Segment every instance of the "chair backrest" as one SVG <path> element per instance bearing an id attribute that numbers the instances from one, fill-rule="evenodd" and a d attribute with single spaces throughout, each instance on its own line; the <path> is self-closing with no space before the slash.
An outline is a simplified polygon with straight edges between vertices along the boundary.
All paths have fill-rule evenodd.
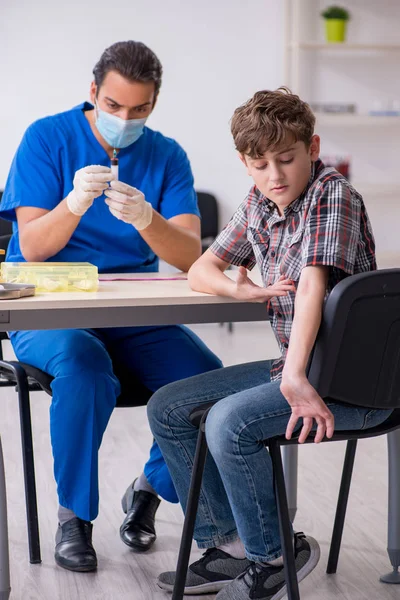
<path id="1" fill-rule="evenodd" d="M 0 218 L 0 249 L 7 251 L 8 245 L 12 235 L 12 222 Z M 4 255 L 0 255 L 0 262 L 4 262 Z M 1 190 L 0 189 L 0 202 L 4 191 Z"/>
<path id="2" fill-rule="evenodd" d="M 4 250 L 6 253 L 7 251 L 10 240 L 12 236 L 11 234 L 6 234 L 8 235 L 0 235 L 0 249 Z M 0 262 L 4 262 L 5 258 L 5 255 L 1 254 L 0 257 Z"/>
<path id="3" fill-rule="evenodd" d="M 0 236 L 10 235 L 11 236 L 13 231 L 12 228 L 12 222 L 4 219 L 0 217 Z"/>
<path id="4" fill-rule="evenodd" d="M 348 277 L 335 286 L 325 303 L 321 325 L 309 366 L 308 375 L 309 380 L 322 397 L 371 408 L 400 408 L 400 269 L 390 269 L 364 273 Z"/>
<path id="5" fill-rule="evenodd" d="M 201 238 L 215 238 L 219 232 L 219 226 L 218 209 L 216 197 L 210 193 L 202 192 L 196 192 L 198 201 L 198 205 L 201 217 Z"/>

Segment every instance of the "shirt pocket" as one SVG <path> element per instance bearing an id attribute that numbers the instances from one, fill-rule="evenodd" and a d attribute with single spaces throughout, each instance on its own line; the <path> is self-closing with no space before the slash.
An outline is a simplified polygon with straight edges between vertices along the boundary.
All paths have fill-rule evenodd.
<path id="1" fill-rule="evenodd" d="M 268 248 L 269 246 L 269 233 L 267 229 L 264 230 L 249 226 L 247 232 L 247 238 L 249 242 L 253 245 L 263 245 Z"/>
<path id="2" fill-rule="evenodd" d="M 260 269 L 264 278 L 266 271 L 266 261 L 268 258 L 269 249 L 270 245 L 270 236 L 268 230 L 259 229 L 252 227 L 248 227 L 247 234 L 247 239 L 251 244 L 256 262 Z"/>
<path id="3" fill-rule="evenodd" d="M 287 240 L 284 246 L 280 268 L 281 274 L 291 279 L 295 282 L 299 282 L 302 266 L 303 246 L 304 230 L 304 226 L 294 232 Z"/>
<path id="4" fill-rule="evenodd" d="M 265 255 L 267 253 L 270 245 L 270 238 L 268 230 L 262 230 L 252 227 L 248 227 L 247 234 L 247 238 L 253 247 L 255 255 L 257 256 L 256 252 L 261 252 Z"/>

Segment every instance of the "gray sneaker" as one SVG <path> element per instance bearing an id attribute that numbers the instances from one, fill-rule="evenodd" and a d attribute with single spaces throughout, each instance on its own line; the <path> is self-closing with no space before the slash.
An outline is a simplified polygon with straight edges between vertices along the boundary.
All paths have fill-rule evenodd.
<path id="1" fill-rule="evenodd" d="M 284 572 L 284 568 L 269 566 L 264 563 L 252 563 L 244 573 L 239 576 L 218 593 L 215 600 L 281 600 L 286 594 L 286 588 Z M 297 575 L 299 582 L 305 578 L 316 566 L 320 557 L 320 549 L 316 540 L 310 537 L 306 537 L 303 533 L 295 533 L 295 559 Z"/>
<path id="2" fill-rule="evenodd" d="M 252 563 L 247 559 L 237 559 L 219 549 L 213 548 L 207 550 L 200 559 L 189 566 L 185 585 L 184 594 L 189 595 L 216 593 L 246 570 Z M 165 572 L 160 574 L 157 583 L 160 588 L 172 593 L 175 581 L 176 572 Z"/>

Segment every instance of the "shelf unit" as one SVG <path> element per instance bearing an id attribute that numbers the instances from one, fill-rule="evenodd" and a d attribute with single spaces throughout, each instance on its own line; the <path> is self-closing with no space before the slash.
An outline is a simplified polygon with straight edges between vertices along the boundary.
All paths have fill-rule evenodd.
<path id="1" fill-rule="evenodd" d="M 377 197 L 394 198 L 398 196 L 400 188 L 399 185 L 393 184 L 371 184 L 361 181 L 354 180 L 356 181 L 352 181 L 352 185 L 365 197 Z"/>
<path id="2" fill-rule="evenodd" d="M 354 82 L 357 83 L 357 76 L 361 70 L 366 70 L 366 61 L 372 65 L 371 78 L 375 77 L 373 69 L 379 69 L 380 61 L 397 61 L 397 53 L 400 60 L 400 36 L 394 35 L 385 36 L 385 31 L 371 40 L 365 39 L 365 31 L 360 24 L 359 33 L 360 42 L 355 38 L 343 43 L 328 43 L 321 39 L 323 34 L 323 23 L 320 14 L 323 3 L 317 0 L 285 0 L 285 84 L 302 98 L 311 103 L 318 102 L 319 98 L 310 97 L 316 81 L 324 82 L 319 89 L 320 94 L 326 97 L 329 90 L 329 80 L 319 77 L 320 64 L 328 65 L 335 77 L 344 69 L 346 73 L 347 94 L 352 91 L 353 73 L 352 67 L 354 63 Z M 400 115 L 369 115 L 365 96 L 360 96 L 361 85 L 358 89 L 359 94 L 358 99 L 363 107 L 363 113 L 316 113 L 317 125 L 323 135 L 323 139 L 328 139 L 337 129 L 345 141 L 346 134 L 358 137 L 357 128 L 370 136 L 372 153 L 374 146 L 374 140 L 378 140 L 380 132 L 385 136 L 393 131 L 400 132 Z M 354 172 L 354 186 L 365 196 L 378 198 L 384 196 L 389 203 L 397 196 L 400 201 L 400 184 L 384 183 L 395 179 L 394 172 L 390 173 L 382 183 L 367 184 L 368 173 L 363 181 L 364 172 L 360 175 Z M 369 10 L 381 11 L 379 0 L 369 0 Z M 346 5 L 354 17 L 351 0 L 343 0 Z M 337 98 L 340 94 L 340 88 L 335 87 L 332 97 Z M 344 98 L 344 104 L 357 101 L 357 95 L 354 99 Z M 394 149 L 388 144 L 387 151 L 393 155 Z"/>
<path id="3" fill-rule="evenodd" d="M 301 73 L 301 57 L 304 51 L 314 52 L 340 56 L 348 54 L 350 59 L 353 55 L 367 56 L 371 54 L 399 53 L 400 59 L 400 42 L 390 43 L 357 42 L 331 43 L 315 39 L 310 39 L 303 33 L 312 17 L 320 26 L 322 22 L 318 0 L 285 0 L 285 79 L 291 89 L 300 95 L 302 91 L 300 83 Z M 348 5 L 351 13 L 351 1 L 347 0 Z M 380 0 L 376 0 L 377 5 Z"/>
<path id="4" fill-rule="evenodd" d="M 377 116 L 364 114 L 320 113 L 315 113 L 318 125 L 325 126 L 334 126 L 357 127 L 361 126 L 366 127 L 380 127 L 395 126 L 400 127 L 400 116 Z"/>
<path id="5" fill-rule="evenodd" d="M 327 43 L 315 41 L 301 41 L 297 42 L 289 42 L 289 47 L 295 50 L 299 49 L 308 50 L 319 50 L 333 52 L 365 51 L 374 52 L 400 52 L 400 44 L 376 44 L 354 43 Z"/>

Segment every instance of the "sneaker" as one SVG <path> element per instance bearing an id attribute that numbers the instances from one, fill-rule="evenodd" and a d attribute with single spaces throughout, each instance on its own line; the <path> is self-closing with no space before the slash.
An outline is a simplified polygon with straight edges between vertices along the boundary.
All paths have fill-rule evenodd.
<path id="1" fill-rule="evenodd" d="M 280 600 L 287 594 L 284 571 L 284 567 L 276 567 L 263 563 L 255 563 L 253 562 L 244 573 L 231 582 L 216 596 L 216 600 Z M 301 533 L 295 533 L 295 561 L 298 580 L 300 582 L 314 569 L 318 562 L 320 557 L 320 549 L 316 540 Z"/>
<path id="2" fill-rule="evenodd" d="M 248 568 L 251 563 L 248 559 L 237 559 L 221 550 L 215 548 L 211 548 L 206 551 L 200 559 L 189 566 L 185 585 L 184 594 L 189 595 L 216 593 Z M 157 583 L 160 588 L 169 592 L 173 591 L 176 576 L 176 572 L 165 572 L 160 574 Z"/>

